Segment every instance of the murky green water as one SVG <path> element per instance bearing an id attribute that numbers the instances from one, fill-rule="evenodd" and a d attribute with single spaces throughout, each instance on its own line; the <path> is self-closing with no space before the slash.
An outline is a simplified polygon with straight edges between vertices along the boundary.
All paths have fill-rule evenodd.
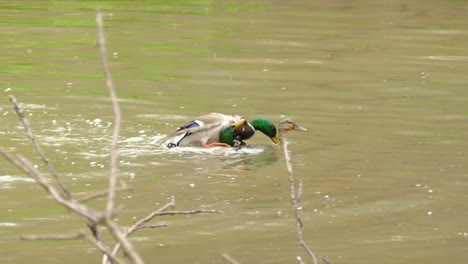
<path id="1" fill-rule="evenodd" d="M 286 115 L 312 131 L 289 135 L 295 175 L 304 181 L 303 215 L 306 239 L 320 258 L 325 257 L 336 263 L 468 263 L 468 170 L 467 166 L 468 124 L 468 30 L 468 6 L 465 1 L 254 1 L 162 1 L 159 5 L 150 1 L 132 2 L 20 2 L 0 3 L 0 23 L 1 63 L 0 80 L 2 125 L 0 129 L 0 144 L 14 153 L 20 153 L 38 162 L 6 97 L 12 92 L 24 104 L 33 127 L 42 145 L 71 190 L 79 194 L 105 188 L 112 115 L 95 41 L 94 10 L 99 7 L 107 14 L 106 32 L 111 65 L 124 116 L 120 154 L 121 176 L 134 187 L 135 192 L 119 194 L 119 203 L 125 206 L 119 220 L 124 225 L 165 203 L 174 194 L 180 210 L 203 208 L 223 210 L 221 215 L 160 218 L 157 222 L 170 224 L 168 228 L 136 233 L 133 239 L 148 263 L 222 263 L 221 256 L 225 251 L 242 263 L 294 263 L 297 255 L 306 256 L 297 241 L 289 197 L 286 171 L 280 150 L 261 134 L 249 141 L 263 152 L 228 156 L 181 152 L 164 152 L 154 144 L 159 138 L 195 116 L 214 111 L 241 114 L 249 118 L 262 117 L 278 122 Z M 100 254 L 85 241 L 55 242 L 22 242 L 17 238 L 23 234 L 44 234 L 74 231 L 84 227 L 78 219 L 60 208 L 23 174 L 2 160 L 0 176 L 0 259 L 2 263 L 98 263 Z"/>

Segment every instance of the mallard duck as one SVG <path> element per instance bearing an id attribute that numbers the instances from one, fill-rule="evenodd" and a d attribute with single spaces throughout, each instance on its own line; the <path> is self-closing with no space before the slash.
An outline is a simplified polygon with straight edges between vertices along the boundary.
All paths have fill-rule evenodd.
<path id="1" fill-rule="evenodd" d="M 279 144 L 279 140 L 277 134 L 277 130 L 274 124 L 267 120 L 262 118 L 256 118 L 249 122 L 242 123 L 239 127 L 235 129 L 234 134 L 234 138 L 244 144 L 242 141 L 248 139 L 254 135 L 256 131 L 260 131 L 271 139 L 275 144 Z"/>
<path id="2" fill-rule="evenodd" d="M 255 131 L 260 131 L 267 136 L 276 144 L 280 144 L 282 141 L 282 139 L 286 133 L 293 130 L 303 131 L 307 131 L 309 130 L 295 123 L 290 119 L 286 119 L 282 120 L 278 126 L 278 131 L 274 124 L 267 120 L 262 118 L 258 118 L 249 122 L 245 122 L 235 129 L 234 133 L 234 137 L 243 144 L 242 140 L 245 140 L 251 137 L 255 134 Z"/>
<path id="3" fill-rule="evenodd" d="M 233 116 L 231 115 L 226 115 L 218 113 L 211 113 L 206 115 L 200 116 L 180 127 L 172 134 L 158 141 L 158 143 L 164 143 L 169 148 L 180 146 L 206 147 L 215 146 L 234 146 L 236 143 L 236 139 L 234 136 L 235 130 L 240 128 L 245 123 L 245 119 L 238 115 Z"/>
<path id="4" fill-rule="evenodd" d="M 280 144 L 283 136 L 288 132 L 292 130 L 309 131 L 288 119 L 281 121 L 277 130 L 274 124 L 267 120 L 262 118 L 253 119 L 251 122 L 247 122 L 245 119 L 238 115 L 233 116 L 216 113 L 212 113 L 201 116 L 178 128 L 175 132 L 159 141 L 158 143 L 168 142 L 164 144 L 169 148 L 180 146 L 185 146 L 204 147 L 206 148 L 218 146 L 227 147 L 234 147 L 239 148 L 246 144 L 242 141 L 248 139 L 254 135 L 257 130 L 268 136 L 275 144 Z"/>
<path id="5" fill-rule="evenodd" d="M 290 119 L 283 119 L 278 126 L 278 137 L 281 144 L 282 142 L 283 144 L 286 133 L 293 130 L 300 131 L 308 131 L 308 129 L 301 126 L 294 122 Z"/>

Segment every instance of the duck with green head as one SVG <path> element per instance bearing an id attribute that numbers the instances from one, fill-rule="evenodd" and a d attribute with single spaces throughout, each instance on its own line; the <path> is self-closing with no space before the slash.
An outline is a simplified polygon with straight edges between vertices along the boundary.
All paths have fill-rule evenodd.
<path id="1" fill-rule="evenodd" d="M 235 139 L 243 143 L 242 141 L 250 138 L 254 135 L 256 131 L 260 131 L 272 140 L 276 144 L 280 143 L 277 134 L 277 129 L 273 123 L 263 118 L 256 118 L 249 122 L 246 121 L 237 128 L 235 130 L 233 135 Z"/>
<path id="2" fill-rule="evenodd" d="M 278 131 L 273 123 L 263 118 L 258 118 L 249 122 L 245 122 L 235 129 L 233 135 L 235 139 L 244 144 L 242 140 L 248 139 L 254 135 L 256 131 L 260 131 L 272 140 L 276 144 L 280 144 L 283 138 L 286 133 L 293 130 L 302 131 L 307 131 L 309 130 L 295 123 L 290 119 L 286 119 L 282 120 L 278 126 Z"/>
<path id="3" fill-rule="evenodd" d="M 290 130 L 295 130 L 306 131 L 308 130 L 296 124 L 289 119 L 282 120 L 277 129 L 273 123 L 263 118 L 258 118 L 254 119 L 249 123 L 239 115 L 233 116 L 216 113 L 210 114 L 201 116 L 178 128 L 175 132 L 159 141 L 158 143 L 164 143 L 169 148 L 180 146 L 191 146 L 208 148 L 217 146 L 228 147 L 234 147 L 239 148 L 246 144 L 242 141 L 252 137 L 256 131 L 260 131 L 272 140 L 276 144 L 280 144 L 282 136 Z"/>

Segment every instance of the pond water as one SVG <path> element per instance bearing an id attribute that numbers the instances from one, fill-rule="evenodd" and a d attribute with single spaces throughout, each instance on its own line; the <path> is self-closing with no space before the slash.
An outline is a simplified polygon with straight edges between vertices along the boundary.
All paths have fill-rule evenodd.
<path id="1" fill-rule="evenodd" d="M 249 119 L 262 117 L 277 123 L 285 117 L 291 118 L 311 131 L 288 134 L 295 176 L 304 182 L 303 209 L 304 237 L 319 258 L 326 258 L 335 263 L 468 263 L 468 168 L 467 164 L 468 128 L 468 6 L 466 1 L 211 1 L 196 0 L 151 2 L 33 1 L 0 3 L 0 28 L 2 68 L 0 72 L 1 113 L 0 144 L 10 152 L 28 157 L 36 164 L 40 164 L 7 98 L 12 93 L 21 101 L 41 145 L 71 191 L 79 195 L 105 188 L 107 184 L 109 147 L 113 118 L 97 49 L 94 13 L 98 7 L 106 14 L 106 33 L 110 62 L 123 114 L 119 159 L 120 178 L 133 186 L 134 192 L 118 193 L 118 203 L 123 206 L 118 222 L 125 226 L 164 204 L 174 195 L 179 211 L 202 208 L 222 210 L 224 214 L 168 217 L 156 219 L 155 223 L 166 223 L 169 227 L 135 233 L 132 240 L 148 263 L 222 263 L 221 254 L 226 252 L 241 263 L 294 263 L 298 255 L 307 258 L 297 239 L 293 213 L 289 200 L 289 187 L 282 152 L 266 137 L 258 134 L 248 141 L 253 151 L 224 155 L 195 151 L 166 151 L 154 143 L 193 117 L 212 112 L 242 115 Z M 57 206 L 35 183 L 4 160 L 0 160 L 2 168 L 0 175 L 0 262 L 8 263 L 98 263 L 101 255 L 86 241 L 21 242 L 18 237 L 25 234 L 70 233 L 85 227 L 76 216 Z M 95 201 L 92 206 L 103 206 L 102 201 Z"/>

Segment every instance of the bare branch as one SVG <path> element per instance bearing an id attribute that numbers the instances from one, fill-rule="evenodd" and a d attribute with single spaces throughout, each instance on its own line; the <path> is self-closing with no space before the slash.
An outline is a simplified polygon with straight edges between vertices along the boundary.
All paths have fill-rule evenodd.
<path id="1" fill-rule="evenodd" d="M 113 82 L 111 73 L 107 58 L 107 53 L 105 43 L 105 38 L 103 26 L 103 17 L 101 13 L 97 12 L 96 16 L 96 20 L 98 32 L 98 41 L 102 64 L 106 79 L 106 85 L 109 91 L 110 98 L 111 98 L 114 115 L 114 126 L 110 152 L 110 164 L 109 187 L 108 199 L 107 203 L 106 210 L 107 217 L 112 218 L 113 212 L 115 205 L 115 190 L 117 179 L 117 156 L 118 140 L 120 131 L 121 121 L 121 112 Z"/>
<path id="2" fill-rule="evenodd" d="M 66 234 L 44 235 L 27 235 L 19 237 L 21 240 L 30 241 L 36 241 L 53 240 L 57 241 L 66 240 L 73 240 L 83 238 L 87 240 L 102 252 L 102 253 L 110 258 L 114 264 L 123 263 L 123 262 L 112 255 L 108 248 L 104 246 L 101 242 L 97 240 L 93 237 L 87 234 L 83 231 L 78 231 L 80 232 L 70 234 Z"/>
<path id="3" fill-rule="evenodd" d="M 157 213 L 154 212 L 153 217 L 157 216 L 176 215 L 190 215 L 204 213 L 223 213 L 222 211 L 214 210 L 191 210 L 187 211 L 168 211 Z"/>
<path id="4" fill-rule="evenodd" d="M 223 260 L 224 260 L 231 264 L 238 264 L 240 263 L 236 261 L 236 260 L 226 253 L 223 253 L 222 256 Z"/>
<path id="5" fill-rule="evenodd" d="M 174 208 L 175 204 L 175 200 L 174 196 L 171 196 L 171 201 L 167 203 L 163 206 L 157 210 L 151 213 L 147 216 L 143 218 L 138 221 L 125 231 L 125 236 L 128 236 L 135 231 L 144 228 L 143 225 L 148 222 L 152 220 L 155 216 L 156 215 L 152 215 L 156 212 L 161 212 L 168 209 L 169 208 Z M 112 252 L 113 256 L 114 254 L 115 256 L 120 249 L 121 245 L 121 243 L 116 243 Z M 105 255 L 102 260 L 102 263 L 104 264 L 108 263 L 108 257 L 107 259 Z"/>
<path id="6" fill-rule="evenodd" d="M 134 224 L 129 228 L 126 230 L 127 236 L 129 235 L 141 227 L 146 223 L 150 221 L 160 213 L 170 208 L 174 208 L 175 206 L 175 199 L 173 195 L 171 198 L 171 201 L 167 203 L 156 211 L 154 211 L 145 217 L 141 219 Z"/>
<path id="7" fill-rule="evenodd" d="M 87 202 L 91 200 L 102 198 L 107 196 L 109 191 L 108 189 L 104 190 L 103 190 L 89 194 L 86 195 L 77 199 L 77 202 L 83 203 Z M 132 188 L 128 186 L 120 186 L 122 187 L 118 187 L 114 190 L 117 192 L 124 191 L 132 191 Z"/>
<path id="8" fill-rule="evenodd" d="M 112 103 L 114 115 L 114 125 L 110 153 L 110 163 L 109 186 L 108 198 L 105 213 L 106 215 L 105 222 L 110 232 L 114 237 L 122 246 L 125 253 L 134 263 L 138 264 L 143 263 L 143 261 L 130 242 L 127 238 L 125 234 L 112 219 L 115 208 L 115 199 L 117 176 L 118 178 L 117 169 L 118 141 L 121 123 L 121 112 L 113 82 L 111 73 L 106 54 L 105 38 L 103 26 L 103 17 L 101 13 L 97 11 L 96 18 L 98 37 L 98 41 L 102 64 L 106 79 L 106 83 Z"/>
<path id="9" fill-rule="evenodd" d="M 305 264 L 301 257 L 299 256 L 297 256 L 296 259 L 298 260 L 299 264 Z"/>
<path id="10" fill-rule="evenodd" d="M 280 140 L 282 143 L 283 151 L 285 158 L 288 175 L 289 182 L 290 186 L 290 197 L 292 205 L 294 210 L 297 230 L 298 238 L 299 242 L 306 251 L 311 258 L 314 264 L 317 264 L 317 260 L 315 255 L 306 243 L 303 238 L 303 227 L 302 222 L 300 216 L 300 211 L 301 209 L 299 205 L 299 201 L 302 195 L 302 184 L 303 183 L 299 182 L 298 192 L 296 195 L 295 186 L 295 182 L 292 169 L 291 160 L 287 146 L 288 146 L 288 141 L 283 135 Z M 302 258 L 298 257 L 298 261 L 302 262 Z"/>
<path id="11" fill-rule="evenodd" d="M 107 256 L 107 258 L 111 260 L 111 263 L 115 264 L 124 263 L 124 262 L 112 254 L 106 246 L 99 240 L 97 240 L 93 237 L 85 234 L 84 237 L 87 240 L 97 248 L 103 253 L 103 255 Z"/>
<path id="12" fill-rule="evenodd" d="M 162 224 L 158 225 L 147 225 L 136 228 L 135 231 L 142 229 L 150 229 L 159 228 L 168 227 L 168 225 L 166 224 Z"/>
<path id="13" fill-rule="evenodd" d="M 144 262 L 133 246 L 133 245 L 127 238 L 127 237 L 126 233 L 122 231 L 120 227 L 111 219 L 105 218 L 105 223 L 108 228 L 109 231 L 114 237 L 118 242 L 118 244 L 122 245 L 123 250 L 125 253 L 133 263 L 138 264 L 143 264 Z M 112 255 L 114 256 L 117 254 L 113 252 L 112 251 Z"/>
<path id="14" fill-rule="evenodd" d="M 173 195 L 171 201 L 167 203 L 157 210 L 151 213 L 145 217 L 141 219 L 134 224 L 125 231 L 126 235 L 124 236 L 128 236 L 138 230 L 151 227 L 152 226 L 145 226 L 144 224 L 150 221 L 157 216 L 183 214 L 187 215 L 191 214 L 210 213 L 221 213 L 221 211 L 211 210 L 203 210 L 181 211 L 164 211 L 170 208 L 175 208 L 175 200 Z M 120 248 L 120 243 L 117 243 L 113 250 L 113 254 L 116 255 Z M 103 263 L 107 263 L 107 259 L 103 258 Z"/>
<path id="15" fill-rule="evenodd" d="M 143 225 L 148 222 L 157 216 L 172 215 L 181 215 L 179 214 L 187 215 L 205 213 L 222 213 L 221 211 L 211 210 L 203 210 L 181 211 L 162 211 L 174 206 L 174 200 L 171 201 L 156 211 L 153 212 L 147 216 L 143 218 L 126 230 L 125 235 L 126 237 L 138 230 L 148 227 Z M 121 244 L 117 243 L 114 248 L 112 254 L 116 255 L 120 248 Z M 103 263 L 107 263 L 107 259 L 103 257 Z"/>
<path id="16" fill-rule="evenodd" d="M 21 240 L 30 241 L 34 241 L 53 240 L 72 240 L 82 238 L 85 236 L 83 232 L 79 232 L 77 233 L 69 234 L 65 234 L 45 235 L 24 235 L 20 237 Z"/>
<path id="17" fill-rule="evenodd" d="M 117 146 L 121 122 L 121 113 L 106 56 L 105 42 L 102 13 L 98 12 L 96 18 L 98 33 L 98 40 L 102 62 L 106 78 L 106 85 L 109 91 L 114 113 L 114 128 L 111 142 L 110 159 L 109 189 L 87 195 L 76 201 L 60 180 L 53 166 L 45 156 L 38 144 L 21 107 L 12 95 L 10 99 L 25 129 L 37 152 L 43 161 L 47 165 L 55 183 L 51 183 L 48 178 L 44 175 L 28 160 L 20 156 L 11 155 L 0 147 L 0 154 L 17 167 L 27 174 L 53 198 L 57 203 L 74 212 L 85 220 L 90 232 L 81 231 L 77 233 L 39 236 L 22 236 L 22 240 L 65 240 L 85 238 L 104 254 L 103 263 L 125 263 L 116 256 L 122 246 L 123 256 L 135 264 L 144 264 L 142 259 L 128 238 L 130 234 L 137 230 L 152 228 L 166 227 L 168 225 L 145 225 L 156 216 L 175 215 L 190 215 L 204 213 L 222 213 L 215 210 L 204 210 L 174 211 L 175 200 L 172 196 L 171 201 L 134 224 L 127 230 L 122 229 L 112 218 L 118 211 L 115 202 L 116 192 L 130 189 L 123 183 L 121 187 L 117 187 Z M 107 195 L 107 201 L 105 209 L 101 212 L 96 211 L 84 205 L 83 202 L 99 198 Z M 116 242 L 112 252 L 108 249 L 100 233 L 99 226 L 104 226 Z M 173 211 L 165 211 L 171 208 Z"/>
<path id="18" fill-rule="evenodd" d="M 70 210 L 74 211 L 79 215 L 87 219 L 87 221 L 96 222 L 96 223 L 101 221 L 102 217 L 99 213 L 92 210 L 65 197 L 53 186 L 47 181 L 46 177 L 42 174 L 27 160 L 23 158 L 11 155 L 4 150 L 5 149 L 0 148 L 0 153 L 8 160 L 29 175 L 48 193 L 53 197 L 55 201 Z"/>
<path id="19" fill-rule="evenodd" d="M 13 95 L 10 95 L 9 98 L 11 102 L 14 106 L 14 108 L 22 123 L 27 133 L 28 137 L 31 141 L 36 151 L 39 155 L 44 163 L 46 164 L 51 175 L 61 190 L 67 197 L 71 197 L 71 194 L 59 178 L 52 164 L 41 149 L 31 128 L 28 120 L 24 114 L 24 110 L 18 103 L 16 99 Z"/>

